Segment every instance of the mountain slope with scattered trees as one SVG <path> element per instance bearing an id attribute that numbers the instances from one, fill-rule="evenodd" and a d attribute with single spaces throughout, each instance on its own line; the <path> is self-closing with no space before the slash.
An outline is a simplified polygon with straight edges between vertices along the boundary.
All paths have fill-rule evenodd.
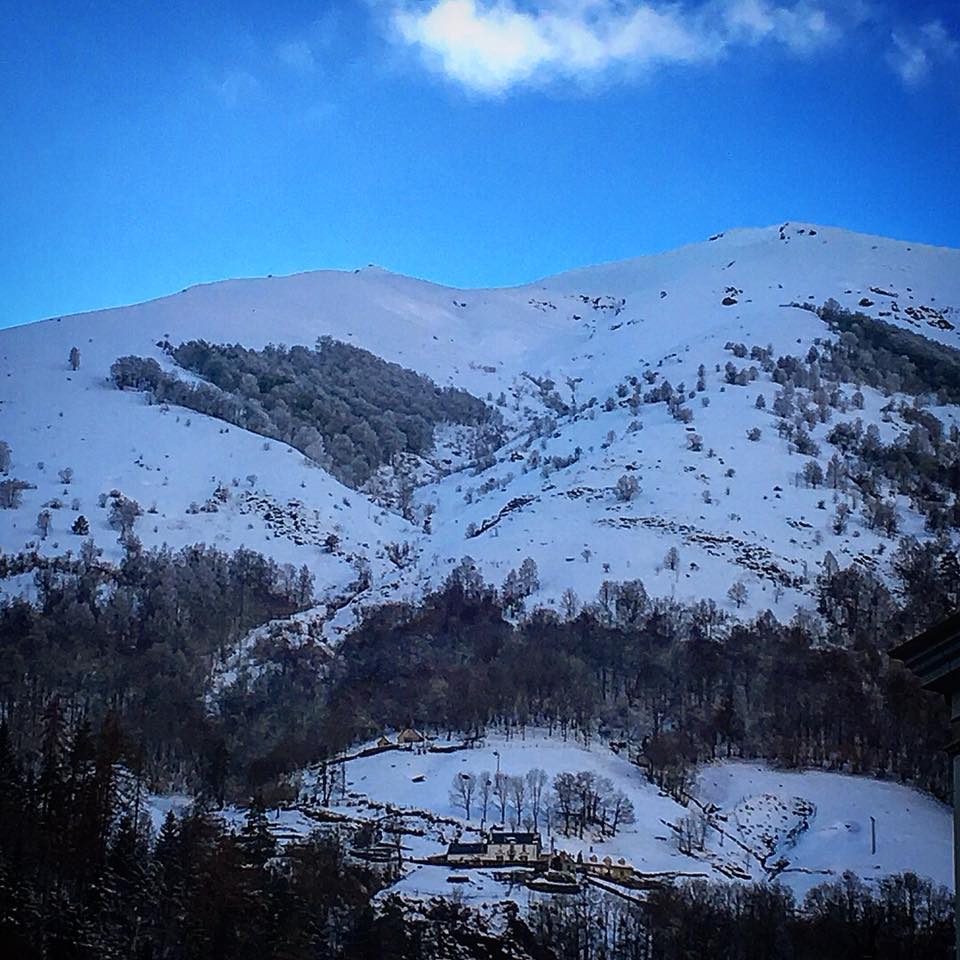
<path id="1" fill-rule="evenodd" d="M 375 470 L 403 452 L 426 457 L 434 446 L 434 427 L 446 423 L 490 427 L 483 443 L 491 449 L 498 444 L 497 417 L 495 411 L 463 390 L 437 387 L 429 378 L 384 361 L 370 352 L 323 337 L 314 349 L 267 346 L 263 351 L 249 350 L 239 345 L 219 346 L 196 340 L 166 348 L 180 366 L 204 379 L 196 385 L 164 371 L 153 358 L 121 357 L 111 365 L 111 376 L 117 387 L 149 391 L 154 401 L 185 407 L 289 444 L 349 486 L 357 487 L 367 481 Z"/>
<path id="2" fill-rule="evenodd" d="M 867 889 L 852 875 L 816 889 L 800 904 L 778 887 L 688 885 L 652 890 L 644 903 L 613 907 L 606 896 L 547 900 L 524 916 L 510 906 L 494 922 L 449 898 L 417 905 L 381 894 L 396 878 L 393 862 L 374 867 L 352 854 L 353 826 L 277 844 L 263 810 L 294 802 L 306 772 L 330 786 L 340 752 L 394 727 L 473 737 L 494 729 L 509 737 L 535 724 L 562 736 L 627 744 L 650 788 L 685 801 L 698 764 L 727 758 L 880 777 L 948 797 L 945 708 L 883 651 L 960 605 L 960 253 L 802 224 L 730 232 L 668 254 L 580 270 L 506 290 L 459 291 L 371 269 L 210 284 L 150 303 L 0 331 L 0 646 L 0 938 L 28 957 L 461 956 L 669 958 L 716 952 L 746 958 L 847 956 L 854 944 L 878 957 L 937 956 L 949 943 L 945 893 L 926 880 L 897 875 Z M 599 789 L 567 809 L 563 831 L 612 839 L 622 828 Z M 178 790 L 197 804 L 152 831 L 145 798 Z M 250 811 L 232 832 L 214 814 L 235 803 Z"/>

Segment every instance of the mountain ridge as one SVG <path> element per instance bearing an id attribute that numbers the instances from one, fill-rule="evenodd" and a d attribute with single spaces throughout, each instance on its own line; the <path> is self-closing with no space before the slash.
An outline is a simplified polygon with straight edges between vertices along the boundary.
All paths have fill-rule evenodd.
<path id="1" fill-rule="evenodd" d="M 777 356 L 805 358 L 816 343 L 836 337 L 814 310 L 829 300 L 947 346 L 960 347 L 960 251 L 893 241 L 816 225 L 788 223 L 768 228 L 741 228 L 677 250 L 570 271 L 515 287 L 470 290 L 439 285 L 382 270 L 322 271 L 215 282 L 141 304 L 90 312 L 0 331 L 0 407 L 13 457 L 10 474 L 35 485 L 19 511 L 0 511 L 0 546 L 11 554 L 32 544 L 45 554 L 78 547 L 66 521 L 82 511 L 107 557 L 122 550 L 97 503 L 114 488 L 157 510 L 136 524 L 144 544 L 207 542 L 225 546 L 248 545 L 316 573 L 321 601 L 342 595 L 361 557 L 372 568 L 365 603 L 418 595 L 438 585 L 465 553 L 497 584 L 528 555 L 538 565 L 540 584 L 527 603 L 558 607 L 567 588 L 587 602 L 603 581 L 641 579 L 653 594 L 712 599 L 734 610 L 727 588 L 745 580 L 744 612 L 771 607 L 782 615 L 811 604 L 815 572 L 827 549 L 846 562 L 865 556 L 882 571 L 891 541 L 857 519 L 864 495 L 853 490 L 855 521 L 843 535 L 831 531 L 834 493 L 805 487 L 796 478 L 810 458 L 825 472 L 834 447 L 825 439 L 838 420 L 874 423 L 885 444 L 907 436 L 911 425 L 882 411 L 891 397 L 864 386 L 862 407 L 853 407 L 856 385 L 839 383 L 832 422 L 807 424 L 816 455 L 804 457 L 770 409 L 783 385 L 774 381 Z M 143 395 L 116 390 L 109 382 L 111 364 L 125 354 L 150 357 L 179 379 L 195 382 L 160 345 L 195 339 L 262 350 L 269 343 L 312 347 L 320 336 L 332 337 L 480 397 L 503 417 L 506 442 L 484 463 L 443 472 L 414 466 L 415 493 L 405 517 L 393 501 L 404 467 L 390 467 L 379 494 L 349 490 L 286 444 L 175 406 L 145 404 Z M 264 514 L 296 501 L 317 531 L 340 538 L 339 555 L 265 521 Z M 899 534 L 927 538 L 923 517 L 892 486 L 884 492 L 899 518 Z M 57 498 L 50 536 L 41 540 L 31 518 Z M 193 510 L 222 485 L 232 494 L 216 514 Z M 335 639 L 352 622 L 349 604 L 323 628 Z M 959 422 L 955 405 L 934 405 L 946 431 Z M 616 491 L 621 477 L 635 477 L 640 491 L 623 500 Z M 53 475 L 66 465 L 75 469 L 67 497 Z M 674 397 L 669 403 L 643 399 L 666 381 Z M 388 557 L 391 543 L 409 551 L 402 567 Z M 81 351 L 80 369 L 69 371 L 66 356 L 73 345 Z M 756 571 L 775 567 L 783 572 L 781 587 Z M 680 568 L 663 567 L 671 547 L 682 555 Z M 735 360 L 744 384 L 731 379 L 724 366 Z M 445 451 L 466 442 L 444 433 Z M 17 581 L 3 587 L 11 593 L 30 585 Z M 808 410 L 813 390 L 799 390 Z"/>
<path id="2" fill-rule="evenodd" d="M 195 290 L 212 287 L 222 284 L 239 284 L 271 280 L 285 280 L 329 274 L 352 275 L 369 273 L 385 275 L 418 282 L 449 291 L 468 292 L 481 290 L 508 291 L 537 286 L 558 278 L 584 274 L 610 267 L 623 267 L 674 254 L 720 240 L 751 239 L 763 240 L 780 229 L 779 224 L 764 226 L 743 226 L 728 228 L 704 240 L 694 240 L 675 247 L 627 257 L 601 261 L 552 273 L 542 274 L 530 280 L 486 287 L 463 286 L 429 278 L 409 274 L 373 263 L 354 268 L 317 267 L 278 274 L 256 274 L 199 281 L 174 292 L 107 307 L 49 316 L 17 324 L 17 328 L 47 322 L 57 322 L 87 315 L 127 309 L 181 296 Z M 949 246 L 861 232 L 834 225 L 792 220 L 785 223 L 794 228 L 814 229 L 819 233 L 830 232 L 862 239 L 896 244 L 920 250 L 957 254 L 960 250 Z"/>

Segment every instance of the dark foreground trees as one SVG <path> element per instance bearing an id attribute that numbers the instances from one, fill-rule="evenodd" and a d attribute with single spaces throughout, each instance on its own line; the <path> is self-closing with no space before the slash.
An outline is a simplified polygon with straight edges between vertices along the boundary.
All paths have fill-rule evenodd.
<path id="1" fill-rule="evenodd" d="M 544 900 L 534 905 L 530 925 L 536 939 L 559 960 L 588 957 L 604 960 L 690 960 L 694 958 L 722 958 L 726 960 L 843 960 L 867 956 L 873 960 L 948 959 L 953 941 L 951 907 L 948 891 L 910 874 L 888 877 L 869 887 L 850 874 L 814 888 L 799 905 L 786 886 L 759 884 L 755 885 L 692 883 L 653 890 L 644 904 L 634 905 L 612 898 L 592 895 Z"/>
<path id="2" fill-rule="evenodd" d="M 947 960 L 952 945 L 948 891 L 909 874 L 885 878 L 869 886 L 849 875 L 814 888 L 800 905 L 783 886 L 696 883 L 656 889 L 634 904 L 589 888 L 579 894 L 534 900 L 529 915 L 508 903 L 497 920 L 464 907 L 455 895 L 412 905 L 392 896 L 376 905 L 372 898 L 391 878 L 392 864 L 377 871 L 350 858 L 337 832 L 321 833 L 282 846 L 273 838 L 265 811 L 252 805 L 242 826 L 231 830 L 200 807 L 167 816 L 153 835 L 139 777 L 129 769 L 130 747 L 111 717 L 95 732 L 86 727 L 65 740 L 57 718 L 51 715 L 38 767 L 14 754 L 6 724 L 0 724 L 0 943 L 5 955 L 20 960 L 131 958 L 138 960 L 374 960 L 683 960 L 717 956 L 729 960 L 841 960 L 861 956 L 879 960 Z"/>
<path id="3" fill-rule="evenodd" d="M 0 726 L 0 947 L 4 956 L 23 960 L 63 958 L 165 958 L 169 960 L 335 957 L 357 928 L 369 923 L 370 898 L 383 882 L 366 868 L 347 864 L 338 835 L 317 834 L 281 849 L 271 837 L 263 811 L 253 808 L 241 830 L 229 832 L 221 821 L 197 808 L 180 817 L 169 813 L 154 840 L 141 783 L 121 763 L 127 749 L 112 719 L 95 736 L 88 728 L 58 747 L 53 722 L 39 770 L 18 761 L 11 751 L 6 725 Z"/>
<path id="4" fill-rule="evenodd" d="M 956 579 L 954 554 L 909 544 L 896 558 L 901 607 L 874 581 L 827 564 L 819 584 L 823 623 L 800 618 L 786 625 L 765 614 L 747 623 L 726 622 L 712 605 L 651 602 L 639 588 L 606 584 L 600 598 L 566 621 L 540 610 L 518 624 L 505 618 L 497 592 L 465 562 L 439 591 L 419 603 L 372 610 L 331 662 L 309 643 L 264 648 L 268 670 L 219 690 L 210 687 L 210 668 L 252 626 L 296 609 L 304 598 L 297 575 L 248 552 L 130 550 L 119 568 L 104 567 L 90 548 L 74 560 L 3 558 L 9 572 L 37 563 L 36 600 L 0 603 L 0 942 L 15 958 L 234 958 L 365 957 L 664 958 L 715 956 L 739 958 L 940 957 L 949 942 L 945 895 L 912 877 L 893 878 L 868 891 L 851 878 L 818 890 L 800 908 L 778 888 L 705 886 L 662 890 L 637 907 L 583 899 L 546 901 L 528 926 L 515 916 L 507 925 L 514 940 L 506 947 L 464 907 L 446 900 L 412 912 L 396 904 L 374 912 L 369 898 L 383 880 L 348 858 L 336 836 L 322 836 L 280 849 L 257 806 L 235 834 L 201 810 L 165 821 L 154 841 L 146 817 L 146 788 L 174 784 L 201 795 L 208 809 L 276 784 L 282 772 L 332 756 L 339 747 L 390 725 L 423 725 L 463 732 L 537 722 L 564 732 L 623 738 L 639 748 L 651 778 L 679 793 L 697 760 L 727 754 L 898 777 L 944 792 L 943 760 L 929 750 L 946 728 L 940 701 L 923 698 L 908 674 L 886 660 L 877 643 L 935 618 Z M 517 773 L 499 795 L 470 797 L 520 821 L 533 816 L 535 783 Z M 614 810 L 586 783 L 570 798 L 569 831 L 597 817 L 613 829 Z"/>

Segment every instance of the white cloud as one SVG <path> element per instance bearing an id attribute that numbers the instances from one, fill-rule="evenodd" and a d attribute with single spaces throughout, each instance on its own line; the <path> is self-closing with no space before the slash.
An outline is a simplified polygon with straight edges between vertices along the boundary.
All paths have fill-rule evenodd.
<path id="1" fill-rule="evenodd" d="M 892 34 L 893 49 L 890 53 L 888 59 L 892 67 L 900 76 L 903 82 L 909 86 L 916 85 L 927 77 L 930 67 L 930 60 L 924 48 L 909 40 L 899 31 Z"/>
<path id="2" fill-rule="evenodd" d="M 823 8 L 801 1 L 791 6 L 776 6 L 761 0 L 730 0 L 723 5 L 723 14 L 727 27 L 727 42 L 732 43 L 744 40 L 757 43 L 766 40 L 774 40 L 798 52 L 804 52 L 836 41 L 840 36 L 840 30 Z"/>
<path id="3" fill-rule="evenodd" d="M 438 57 L 446 74 L 467 86 L 488 92 L 496 92 L 527 78 L 541 65 L 550 59 L 551 51 L 534 18 L 502 6 L 479 11 L 472 0 L 444 0 L 424 14 L 400 11 L 395 20 L 403 39 Z"/>
<path id="4" fill-rule="evenodd" d="M 303 40 L 295 40 L 280 44 L 277 48 L 276 53 L 281 62 L 294 71 L 303 74 L 312 74 L 316 69 L 316 61 L 310 44 Z"/>
<path id="5" fill-rule="evenodd" d="M 427 8 L 403 2 L 393 9 L 393 22 L 402 41 L 416 48 L 445 75 L 472 90 L 486 94 L 500 94 L 517 85 L 559 79 L 587 80 L 616 69 L 634 71 L 670 64 L 693 64 L 721 59 L 733 46 L 776 42 L 800 54 L 837 40 L 840 31 L 824 9 L 804 0 L 783 7 L 763 0 L 705 0 L 693 5 L 622 0 L 545 0 L 536 8 L 514 0 L 431 0 Z"/>
<path id="6" fill-rule="evenodd" d="M 221 82 L 214 84 L 214 90 L 229 108 L 233 108 L 243 103 L 262 98 L 262 89 L 260 83 L 255 76 L 244 70 L 235 70 L 228 73 Z"/>
<path id="7" fill-rule="evenodd" d="M 934 20 L 914 29 L 897 29 L 891 35 L 892 45 L 887 58 L 888 62 L 908 87 L 918 86 L 928 79 L 935 65 L 956 60 L 960 51 L 960 43 L 951 36 L 940 20 Z"/>

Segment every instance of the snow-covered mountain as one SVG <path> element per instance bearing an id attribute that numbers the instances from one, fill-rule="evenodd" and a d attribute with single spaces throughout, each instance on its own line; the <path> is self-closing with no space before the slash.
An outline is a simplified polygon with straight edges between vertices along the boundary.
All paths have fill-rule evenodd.
<path id="1" fill-rule="evenodd" d="M 735 230 L 665 254 L 577 270 L 512 289 L 456 290 L 372 268 L 210 283 L 144 304 L 49 320 L 0 332 L 0 436 L 12 449 L 9 475 L 30 483 L 18 508 L 0 510 L 0 547 L 9 554 L 35 547 L 48 556 L 79 549 L 81 538 L 70 531 L 79 513 L 89 520 L 90 534 L 108 557 L 121 554 L 102 496 L 118 489 L 144 508 L 135 531 L 146 546 L 203 542 L 230 550 L 242 544 L 315 573 L 319 601 L 342 598 L 361 565 L 370 564 L 371 586 L 335 613 L 322 602 L 311 617 L 334 640 L 352 621 L 353 607 L 392 598 L 413 598 L 441 582 L 465 554 L 497 585 L 528 556 L 539 568 L 539 587 L 526 605 L 559 606 L 568 587 L 583 601 L 594 598 L 602 581 L 642 580 L 649 594 L 734 604 L 726 592 L 741 581 L 743 613 L 770 607 L 783 616 L 812 603 L 813 577 L 828 549 L 842 564 L 857 560 L 883 572 L 891 541 L 853 510 L 847 524 L 834 524 L 836 491 L 798 482 L 798 475 L 812 458 L 826 471 L 835 448 L 824 439 L 839 422 L 875 423 L 884 444 L 909 433 L 910 424 L 886 406 L 892 397 L 853 382 L 839 383 L 827 420 L 808 423 L 813 453 L 801 454 L 771 408 L 780 387 L 758 357 L 807 356 L 815 341 L 837 338 L 813 308 L 831 300 L 945 345 L 960 348 L 960 252 L 793 222 L 764 229 Z M 425 471 L 406 516 L 346 487 L 290 446 L 183 408 L 150 403 L 144 393 L 116 389 L 109 367 L 122 355 L 152 357 L 166 370 L 178 370 L 163 345 L 199 339 L 215 344 L 313 346 L 321 335 L 344 341 L 486 400 L 503 415 L 505 443 L 478 469 L 449 456 L 451 472 Z M 890 488 L 900 533 L 926 537 L 923 515 Z M 668 380 L 689 414 L 642 397 Z M 959 408 L 929 398 L 945 430 L 958 422 Z M 228 492 L 214 513 L 200 510 L 219 486 Z M 5 580 L 7 593 L 29 589 L 28 577 Z M 50 533 L 41 540 L 36 518 L 50 510 Z M 452 451 L 458 443 L 456 430 L 437 432 Z M 67 362 L 72 347 L 81 351 L 78 370 Z"/>

